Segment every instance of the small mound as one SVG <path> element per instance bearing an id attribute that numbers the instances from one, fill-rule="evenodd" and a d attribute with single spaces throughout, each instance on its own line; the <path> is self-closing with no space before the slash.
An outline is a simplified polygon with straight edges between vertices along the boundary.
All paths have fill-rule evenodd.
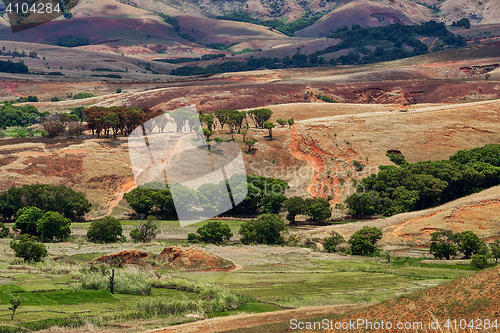
<path id="1" fill-rule="evenodd" d="M 96 258 L 91 263 L 104 263 L 140 265 L 143 264 L 142 260 L 151 256 L 144 251 L 132 250 L 127 250 L 129 251 L 124 251 Z"/>
<path id="2" fill-rule="evenodd" d="M 204 252 L 204 251 L 192 248 L 167 247 L 160 253 L 159 258 L 168 262 L 166 265 L 172 268 L 184 270 L 227 270 L 235 268 L 235 266 L 231 261 L 223 259 L 215 255 Z"/>

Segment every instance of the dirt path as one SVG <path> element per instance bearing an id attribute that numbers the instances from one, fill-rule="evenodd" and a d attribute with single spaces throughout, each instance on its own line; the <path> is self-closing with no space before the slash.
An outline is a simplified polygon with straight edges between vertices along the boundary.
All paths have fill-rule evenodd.
<path id="1" fill-rule="evenodd" d="M 255 314 L 242 314 L 226 317 L 219 317 L 171 327 L 157 330 L 147 331 L 150 333 L 175 333 L 214 332 L 220 332 L 250 327 L 260 325 L 288 321 L 292 319 L 301 319 L 328 315 L 333 314 L 341 314 L 354 309 L 370 305 L 371 304 L 350 304 L 346 305 L 317 306 L 288 310 Z"/>
<path id="2" fill-rule="evenodd" d="M 136 184 L 135 177 L 130 177 L 127 182 L 120 186 L 120 187 L 114 194 L 115 198 L 111 201 L 110 201 L 108 210 L 106 214 L 101 216 L 95 218 L 100 218 L 111 215 L 112 212 L 118 205 L 123 198 L 124 194 L 135 189 L 138 185 Z M 161 162 L 163 164 L 171 158 L 173 157 L 173 155 L 181 151 L 180 145 L 185 137 L 190 134 L 187 134 L 180 137 L 179 138 L 174 147 L 167 156 L 162 159 Z M 146 170 L 143 171 L 139 176 L 146 173 L 150 171 L 151 167 L 158 161 L 155 161 L 149 165 Z"/>

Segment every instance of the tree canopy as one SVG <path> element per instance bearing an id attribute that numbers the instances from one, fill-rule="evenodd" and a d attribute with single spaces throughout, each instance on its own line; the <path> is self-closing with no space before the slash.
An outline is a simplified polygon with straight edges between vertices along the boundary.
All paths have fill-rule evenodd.
<path id="1" fill-rule="evenodd" d="M 28 206 L 38 207 L 43 212 L 51 211 L 59 213 L 65 217 L 74 220 L 81 219 L 84 215 L 90 211 L 91 205 L 84 195 L 63 185 L 56 186 L 45 184 L 36 184 L 34 185 L 24 185 L 21 187 L 13 187 L 6 191 L 0 193 L 0 214 L 4 220 L 9 220 L 22 208 Z"/>
<path id="2" fill-rule="evenodd" d="M 378 174 L 373 174 L 362 180 L 357 192 L 346 199 L 351 214 L 355 216 L 371 215 L 375 214 L 392 215 L 404 212 L 429 208 L 482 190 L 500 184 L 500 145 L 492 144 L 479 148 L 475 148 L 469 151 L 459 151 L 448 160 L 418 162 L 413 164 L 409 163 L 401 163 L 400 167 L 392 166 L 381 166 Z"/>

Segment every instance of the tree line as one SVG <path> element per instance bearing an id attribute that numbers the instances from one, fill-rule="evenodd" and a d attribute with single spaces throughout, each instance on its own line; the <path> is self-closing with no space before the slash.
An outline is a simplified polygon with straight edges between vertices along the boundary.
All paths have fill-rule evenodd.
<path id="1" fill-rule="evenodd" d="M 10 221 L 20 209 L 30 206 L 35 207 L 44 213 L 51 211 L 56 212 L 69 219 L 74 220 L 80 220 L 84 215 L 90 211 L 91 205 L 84 195 L 63 185 L 56 186 L 45 184 L 36 184 L 34 185 L 24 185 L 21 187 L 13 187 L 6 191 L 0 193 L 0 215 L 4 221 Z"/>
<path id="2" fill-rule="evenodd" d="M 413 164 L 406 161 L 403 156 L 390 155 L 390 158 L 399 166 L 381 166 L 379 174 L 373 174 L 361 181 L 357 188 L 357 192 L 346 199 L 350 214 L 354 216 L 363 216 L 379 214 L 388 216 L 404 212 L 424 209 L 436 206 L 467 195 L 478 192 L 484 189 L 500 184 L 500 144 L 490 144 L 483 147 L 459 151 L 447 160 L 418 162 Z"/>
<path id="3" fill-rule="evenodd" d="M 92 135 L 100 136 L 101 132 L 108 137 L 112 133 L 115 138 L 120 133 L 123 135 L 128 135 L 139 126 L 143 126 L 148 121 L 160 115 L 162 111 L 154 111 L 147 107 L 142 108 L 122 107 L 93 107 L 82 110 L 85 116 L 89 127 L 92 131 Z"/>

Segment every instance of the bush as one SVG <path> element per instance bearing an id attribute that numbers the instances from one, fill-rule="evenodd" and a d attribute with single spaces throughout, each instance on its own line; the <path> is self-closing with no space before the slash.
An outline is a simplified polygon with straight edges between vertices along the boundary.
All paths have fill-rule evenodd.
<path id="1" fill-rule="evenodd" d="M 280 219 L 278 215 L 274 214 L 263 214 L 258 219 L 242 223 L 239 232 L 242 236 L 241 241 L 244 244 L 249 244 L 253 243 L 260 244 L 283 244 L 284 240 L 280 233 L 287 230 L 285 222 Z"/>
<path id="2" fill-rule="evenodd" d="M 488 267 L 488 258 L 486 255 L 478 254 L 474 254 L 475 255 L 472 255 L 471 263 L 470 261 L 471 266 L 481 269 Z"/>
<path id="3" fill-rule="evenodd" d="M 16 221 L 12 228 L 20 230 L 21 234 L 28 234 L 34 236 L 39 236 L 39 233 L 37 229 L 37 223 L 43 216 L 43 212 L 39 208 L 31 206 L 27 206 L 20 209 L 16 212 Z"/>
<path id="4" fill-rule="evenodd" d="M 376 250 L 375 243 L 380 239 L 381 239 L 383 234 L 381 229 L 374 227 L 365 227 L 357 231 L 352 235 L 348 241 L 349 244 L 351 244 L 351 254 L 358 255 L 372 255 Z"/>
<path id="5" fill-rule="evenodd" d="M 10 229 L 6 226 L 5 225 L 5 224 L 0 222 L 0 238 L 4 238 L 8 236 L 10 232 Z"/>
<path id="6" fill-rule="evenodd" d="M 338 233 L 334 231 L 332 231 L 330 237 L 323 238 L 325 239 L 324 240 L 323 245 L 326 252 L 331 253 L 336 252 L 336 248 L 337 246 L 345 241 L 343 236 Z"/>
<path id="7" fill-rule="evenodd" d="M 115 269 L 114 286 L 114 292 L 121 294 L 150 295 L 152 286 L 150 278 L 145 275 L 145 273 L 136 269 Z M 85 289 L 106 291 L 109 290 L 109 277 L 104 270 L 103 272 L 89 272 L 82 275 L 81 280 L 81 288 Z"/>
<path id="8" fill-rule="evenodd" d="M 107 216 L 106 217 L 92 221 L 89 228 L 87 232 L 87 238 L 90 242 L 97 243 L 113 243 L 124 239 L 122 232 L 122 227 L 119 221 L 113 217 Z"/>
<path id="9" fill-rule="evenodd" d="M 197 230 L 198 235 L 191 233 L 188 236 L 188 241 L 193 242 L 201 242 L 206 243 L 221 244 L 227 242 L 233 235 L 228 224 L 223 224 L 218 221 L 209 221 L 206 225 L 199 227 Z"/>
<path id="10" fill-rule="evenodd" d="M 48 255 L 45 245 L 37 242 L 37 237 L 25 234 L 26 235 L 22 235 L 17 239 L 11 241 L 10 246 L 14 251 L 16 256 L 22 258 L 26 261 L 32 261 L 39 262 L 44 257 Z"/>
<path id="11" fill-rule="evenodd" d="M 130 234 L 131 239 L 135 242 L 149 242 L 156 237 L 158 229 L 158 225 L 154 222 L 155 220 L 153 216 L 149 216 L 145 221 L 141 221 L 140 225 L 136 228 L 131 231 Z"/>
<path id="12" fill-rule="evenodd" d="M 45 241 L 46 240 L 52 241 L 54 238 L 59 241 L 64 241 L 68 239 L 71 232 L 71 220 L 65 218 L 60 214 L 56 212 L 48 211 L 37 223 L 37 231 Z"/>
<path id="13" fill-rule="evenodd" d="M 74 95 L 73 94 L 73 99 L 84 99 L 96 96 L 91 93 L 85 92 L 80 92 L 82 93 L 78 93 Z"/>

